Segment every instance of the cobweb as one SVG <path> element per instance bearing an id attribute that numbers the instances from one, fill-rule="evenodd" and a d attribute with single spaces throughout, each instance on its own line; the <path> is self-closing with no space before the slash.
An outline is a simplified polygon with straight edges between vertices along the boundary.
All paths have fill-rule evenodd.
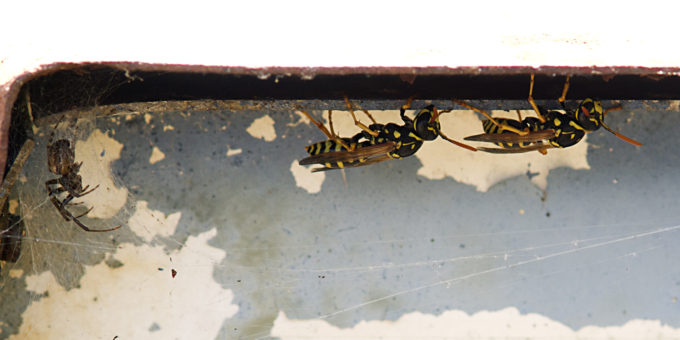
<path id="1" fill-rule="evenodd" d="M 109 162 L 111 153 L 120 153 L 120 149 L 112 150 L 110 145 L 101 144 L 101 139 L 92 138 L 96 125 L 96 118 L 92 114 L 88 117 L 73 118 L 67 117 L 51 117 L 40 122 L 35 147 L 22 173 L 17 186 L 18 200 L 25 230 L 21 261 L 30 261 L 30 270 L 36 273 L 51 271 L 59 283 L 66 289 L 77 287 L 85 266 L 101 262 L 106 254 L 114 252 L 118 242 L 129 241 L 129 238 L 113 237 L 104 233 L 86 232 L 73 222 L 64 220 L 50 200 L 45 187 L 45 181 L 60 177 L 50 172 L 47 166 L 47 145 L 51 142 L 68 139 L 75 151 L 75 163 L 82 162 L 80 173 L 83 179 L 83 187 L 89 186 L 88 190 L 98 186 L 94 191 L 80 198 L 75 198 L 72 202 L 77 204 L 66 208 L 73 216 L 77 216 L 92 208 L 90 212 L 79 220 L 92 230 L 105 229 L 125 224 L 134 208 L 134 200 L 118 177 L 111 173 Z M 57 197 L 61 202 L 68 194 L 62 193 Z"/>
<path id="2" fill-rule="evenodd" d="M 527 322 L 556 325 L 548 331 L 622 326 L 637 319 L 655 320 L 675 331 L 680 325 L 678 314 L 677 229 L 680 158 L 667 142 L 678 132 L 662 126 L 680 126 L 680 118 L 673 112 L 636 106 L 609 123 L 612 127 L 646 143 L 642 150 L 624 145 L 607 133 L 593 133 L 588 140 L 589 170 L 552 169 L 545 191 L 532 185 L 532 172 L 491 186 L 487 192 L 447 178 L 433 180 L 418 175 L 424 163 L 415 157 L 346 171 L 346 181 L 338 171 L 325 174 L 320 192 L 312 194 L 299 186 L 291 166 L 305 156 L 304 147 L 325 137 L 292 110 L 269 103 L 205 103 L 160 110 L 131 106 L 95 110 L 86 114 L 49 117 L 37 122 L 36 144 L 11 197 L 25 230 L 19 262 L 4 264 L 0 279 L 2 338 L 127 338 L 162 339 L 222 338 L 373 337 L 398 329 L 400 322 L 421 314 L 430 317 L 428 325 L 451 325 L 444 316 L 453 311 L 470 318 L 444 330 L 465 329 L 485 312 L 497 317 L 470 331 L 489 336 L 484 330 Z M 93 230 L 122 225 L 120 230 L 101 233 L 85 232 L 74 223 L 63 219 L 48 197 L 44 182 L 57 177 L 47 169 L 46 146 L 54 130 L 54 138 L 72 141 L 85 185 L 100 186 L 69 209 L 74 215 L 94 207 L 81 221 Z M 256 121 L 269 124 L 261 135 L 248 130 Z M 446 158 L 452 146 L 444 143 L 440 152 L 422 151 Z M 475 161 L 466 157 L 446 161 L 451 164 Z M 538 335 L 528 326 L 516 335 Z M 447 338 L 457 333 L 420 333 Z M 415 330 L 436 329 L 415 323 Z M 379 121 L 387 119 L 379 111 L 374 114 Z M 519 319 L 507 315 L 510 307 Z"/>

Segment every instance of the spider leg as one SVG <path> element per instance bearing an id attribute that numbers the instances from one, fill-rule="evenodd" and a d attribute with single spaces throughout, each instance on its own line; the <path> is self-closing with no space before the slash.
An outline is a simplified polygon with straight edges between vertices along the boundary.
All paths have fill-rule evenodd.
<path id="1" fill-rule="evenodd" d="M 104 232 L 113 231 L 118 229 L 122 226 L 120 225 L 116 226 L 116 227 L 105 229 L 91 229 L 86 226 L 77 219 L 78 218 L 73 218 L 73 220 L 79 227 L 88 232 Z"/>
<path id="2" fill-rule="evenodd" d="M 50 196 L 50 199 L 62 216 L 66 221 L 72 221 L 76 223 L 79 227 L 88 232 L 106 232 L 115 230 L 120 229 L 121 225 L 111 228 L 105 229 L 100 229 L 94 230 L 89 228 L 77 219 L 82 217 L 89 213 L 93 208 L 93 206 L 85 212 L 77 216 L 73 216 L 70 212 L 61 206 L 62 203 L 58 201 L 58 199 L 54 196 Z"/>
<path id="3" fill-rule="evenodd" d="M 96 186 L 88 191 L 85 192 L 86 189 L 89 188 L 89 185 L 88 185 L 82 190 L 85 191 L 78 194 L 71 194 L 75 197 L 81 197 L 86 195 L 90 193 L 99 187 L 99 185 Z"/>
<path id="4" fill-rule="evenodd" d="M 92 210 L 93 210 L 94 207 L 90 207 L 88 210 L 81 214 L 77 216 L 73 217 L 74 220 L 78 218 L 82 217 L 86 215 Z"/>
<path id="5" fill-rule="evenodd" d="M 65 115 L 62 115 L 62 116 L 58 121 L 54 127 L 50 135 L 48 142 L 48 144 L 51 144 L 53 141 L 55 134 L 56 131 L 58 127 L 61 122 L 65 117 Z M 29 104 L 29 111 L 31 111 L 31 108 Z M 30 105 L 30 102 L 29 103 Z"/>
<path id="6" fill-rule="evenodd" d="M 72 216 L 66 209 L 61 206 L 61 202 L 54 196 L 50 196 L 50 200 L 61 215 L 66 221 L 70 221 L 72 217 Z"/>
<path id="7" fill-rule="evenodd" d="M 66 191 L 67 190 L 62 187 L 58 187 L 50 190 L 50 193 L 56 195 L 60 194 L 61 193 Z"/>
<path id="8" fill-rule="evenodd" d="M 56 178 L 49 180 L 45 182 L 45 186 L 48 192 L 52 193 L 52 190 L 51 186 L 56 184 L 58 183 L 58 179 Z"/>
<path id="9" fill-rule="evenodd" d="M 73 195 L 69 193 L 69 194 L 65 199 L 61 201 L 61 204 L 60 206 L 63 210 L 64 206 L 68 205 L 71 200 L 73 200 L 74 196 Z"/>

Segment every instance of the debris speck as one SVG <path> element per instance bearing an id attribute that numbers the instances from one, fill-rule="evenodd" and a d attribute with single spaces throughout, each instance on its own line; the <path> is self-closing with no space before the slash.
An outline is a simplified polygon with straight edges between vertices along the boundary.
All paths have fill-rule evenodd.
<path id="1" fill-rule="evenodd" d="M 228 152 L 227 150 L 226 155 L 227 157 L 237 155 L 242 153 L 242 149 L 241 148 L 237 149 L 234 149 L 228 148 Z"/>

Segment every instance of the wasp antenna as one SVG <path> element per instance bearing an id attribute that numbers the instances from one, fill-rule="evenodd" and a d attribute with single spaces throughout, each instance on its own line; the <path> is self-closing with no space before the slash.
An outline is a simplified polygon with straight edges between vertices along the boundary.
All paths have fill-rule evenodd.
<path id="1" fill-rule="evenodd" d="M 451 110 L 437 110 L 435 107 L 434 112 L 435 110 L 435 115 L 433 117 L 430 122 L 432 123 L 440 116 L 444 113 L 447 113 L 453 111 Z M 435 117 L 436 115 L 436 118 Z"/>
<path id="2" fill-rule="evenodd" d="M 446 136 L 440 131 L 439 133 L 442 138 L 448 141 L 453 144 L 463 148 L 467 149 L 471 151 L 475 151 L 476 153 L 477 149 L 476 148 L 460 142 L 458 142 Z"/>
<path id="3" fill-rule="evenodd" d="M 619 138 L 627 142 L 636 146 L 642 146 L 642 143 L 639 142 L 623 135 L 619 133 L 618 133 L 607 126 L 602 121 L 602 125 L 605 129 L 613 134 Z"/>
<path id="4" fill-rule="evenodd" d="M 621 110 L 623 106 L 619 105 L 614 107 L 606 109 L 603 113 L 601 123 L 603 128 L 610 132 L 619 138 L 633 145 L 638 146 L 642 146 L 642 143 L 639 142 L 623 135 L 615 131 L 607 126 L 604 121 L 606 114 L 612 111 Z"/>
<path id="5" fill-rule="evenodd" d="M 620 105 L 619 105 L 606 109 L 603 113 L 603 120 L 606 115 L 607 114 L 612 111 L 622 110 L 622 106 Z"/>

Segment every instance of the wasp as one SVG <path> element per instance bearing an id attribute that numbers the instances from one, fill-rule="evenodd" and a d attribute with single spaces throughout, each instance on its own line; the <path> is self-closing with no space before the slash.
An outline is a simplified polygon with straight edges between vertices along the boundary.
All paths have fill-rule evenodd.
<path id="1" fill-rule="evenodd" d="M 434 105 L 430 105 L 419 111 L 413 119 L 406 115 L 406 110 L 410 109 L 412 97 L 400 109 L 400 115 L 403 125 L 392 123 L 385 124 L 377 123 L 368 111 L 362 110 L 372 122 L 368 127 L 357 119 L 352 104 L 345 95 L 345 102 L 356 126 L 362 130 L 352 137 L 339 137 L 334 133 L 332 119 L 332 110 L 329 110 L 329 121 L 330 131 L 322 124 L 305 111 L 299 110 L 311 120 L 329 139 L 312 144 L 305 148 L 309 156 L 299 161 L 300 165 L 320 164 L 324 167 L 311 169 L 313 172 L 347 168 L 369 165 L 392 159 L 399 159 L 413 155 L 418 151 L 424 142 L 434 140 L 439 136 L 456 145 L 472 151 L 477 151 L 474 147 L 456 141 L 444 135 L 441 131 L 439 117 L 443 113 L 451 111 L 439 111 Z"/>
<path id="2" fill-rule="evenodd" d="M 622 109 L 621 105 L 604 110 L 600 100 L 589 98 L 582 101 L 575 110 L 568 109 L 565 104 L 566 97 L 569 87 L 570 76 L 566 77 L 562 93 L 558 100 L 565 113 L 552 110 L 548 110 L 537 105 L 533 98 L 534 74 L 531 74 L 530 86 L 528 100 L 537 117 L 527 117 L 523 119 L 517 110 L 519 120 L 504 118 L 493 118 L 485 111 L 471 106 L 464 102 L 454 99 L 455 103 L 483 114 L 487 119 L 482 121 L 484 134 L 465 137 L 466 141 L 476 141 L 496 143 L 501 148 L 494 148 L 480 147 L 479 150 L 491 153 L 518 153 L 538 151 L 545 155 L 549 148 L 565 148 L 577 144 L 587 133 L 595 131 L 602 127 L 621 139 L 636 146 L 641 146 L 642 144 L 611 129 L 605 124 L 604 119 L 609 112 Z"/>

